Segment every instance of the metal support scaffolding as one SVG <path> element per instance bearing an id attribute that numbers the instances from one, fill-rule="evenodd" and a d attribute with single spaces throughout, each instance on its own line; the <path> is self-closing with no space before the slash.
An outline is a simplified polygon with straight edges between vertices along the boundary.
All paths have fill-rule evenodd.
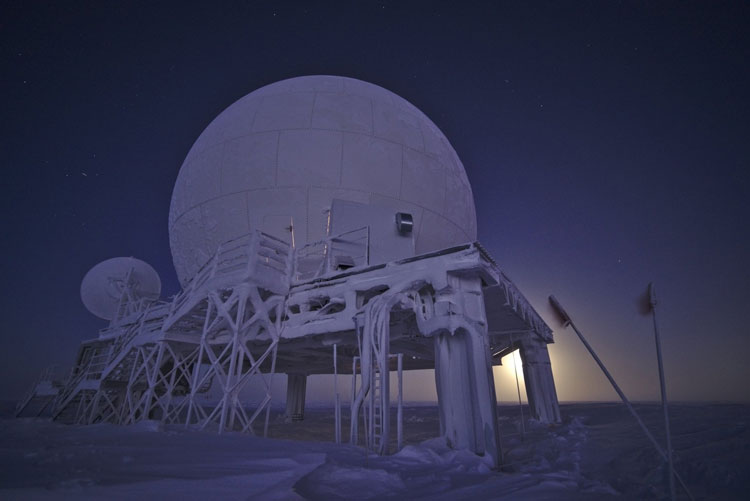
<path id="1" fill-rule="evenodd" d="M 211 424 L 216 425 L 219 432 L 236 430 L 253 432 L 252 424 L 270 402 L 272 375 L 275 368 L 276 347 L 280 337 L 280 332 L 272 318 L 278 319 L 283 313 L 283 298 L 273 295 L 264 301 L 258 289 L 246 283 L 233 289 L 228 297 L 224 298 L 215 292 L 209 294 L 204 326 L 197 361 L 193 367 L 191 392 L 188 397 L 186 424 L 197 424 L 201 429 Z M 252 414 L 248 415 L 239 400 L 239 393 L 253 376 L 257 376 L 265 391 L 265 395 Z M 212 377 L 221 389 L 221 399 L 213 409 L 205 409 L 197 400 L 198 391 Z M 262 343 L 262 348 L 254 354 L 249 347 Z M 260 371 L 263 364 L 272 366 L 264 373 Z M 207 363 L 207 370 L 201 370 L 201 363 Z"/>
<path id="2" fill-rule="evenodd" d="M 83 424 L 104 421 L 127 424 L 146 419 L 213 430 L 255 432 L 261 415 L 264 436 L 268 432 L 272 383 L 276 369 L 289 375 L 289 388 L 296 388 L 286 415 L 291 419 L 304 417 L 304 386 L 293 378 L 333 372 L 335 442 L 342 442 L 341 397 L 338 386 L 339 364 L 353 361 L 350 409 L 350 443 L 364 442 L 365 447 L 381 455 L 403 446 L 403 370 L 434 368 L 441 416 L 441 432 L 451 446 L 490 456 L 496 466 L 500 456 L 490 347 L 506 344 L 508 331 L 530 334 L 519 341 L 528 390 L 536 376 L 536 399 L 531 411 L 552 422 L 560 418 L 545 344 L 551 341 L 551 331 L 478 244 L 467 244 L 385 264 L 369 264 L 369 230 L 366 226 L 296 250 L 274 237 L 256 232 L 222 244 L 180 293 L 167 302 L 124 297 L 125 308 L 99 338 L 82 343 L 76 367 L 56 399 L 55 418 Z M 240 395 L 252 379 L 265 393 L 249 408 L 244 406 Z M 392 420 L 391 370 L 398 376 L 395 440 L 391 443 Z M 487 316 L 485 300 L 496 309 L 492 321 Z M 491 331 L 492 323 L 507 330 Z"/>

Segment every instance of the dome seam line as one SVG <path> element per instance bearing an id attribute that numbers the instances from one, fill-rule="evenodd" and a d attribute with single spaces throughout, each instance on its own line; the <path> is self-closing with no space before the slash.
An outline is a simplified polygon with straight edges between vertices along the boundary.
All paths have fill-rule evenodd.
<path id="1" fill-rule="evenodd" d="M 439 158 L 436 154 L 427 151 L 423 139 L 422 149 L 414 148 L 406 144 L 398 142 L 383 136 L 378 135 L 374 133 L 374 117 L 373 120 L 373 133 L 368 132 L 347 130 L 336 128 L 314 127 L 290 127 L 286 128 L 262 130 L 256 131 L 254 130 L 247 134 L 229 137 L 221 141 L 226 142 L 251 136 L 255 134 L 259 134 L 276 132 L 314 130 L 338 132 L 343 133 L 358 134 L 367 136 L 382 140 L 393 144 L 405 147 L 417 152 L 422 153 L 435 158 Z M 217 143 L 215 143 L 195 152 L 194 156 L 200 155 L 208 149 L 217 145 Z M 190 155 L 191 151 L 187 153 Z M 421 136 L 421 128 L 420 133 Z"/>
<path id="2" fill-rule="evenodd" d="M 416 206 L 424 210 L 441 217 L 452 224 L 462 232 L 465 236 L 471 240 L 459 223 L 450 219 L 446 216 L 422 205 L 417 203 L 395 198 L 375 192 L 351 188 L 309 185 L 304 187 L 308 193 L 310 188 L 336 190 L 346 190 L 380 196 L 412 205 Z M 279 188 L 302 188 L 297 186 L 281 187 L 276 186 L 272 187 L 262 188 L 247 190 L 223 194 L 206 200 L 199 204 L 190 207 L 182 214 L 175 219 L 173 224 L 169 228 L 170 232 L 179 220 L 190 211 L 194 209 L 199 208 L 208 203 L 219 199 L 225 196 L 241 194 L 248 194 L 252 192 L 273 190 Z M 248 213 L 250 212 L 248 205 Z"/>

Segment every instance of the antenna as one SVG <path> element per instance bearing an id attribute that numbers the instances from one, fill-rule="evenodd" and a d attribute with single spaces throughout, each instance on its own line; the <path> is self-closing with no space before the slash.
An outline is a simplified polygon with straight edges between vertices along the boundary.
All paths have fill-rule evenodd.
<path id="1" fill-rule="evenodd" d="M 116 317 L 121 304 L 148 298 L 154 299 L 158 298 L 161 291 L 161 281 L 156 271 L 148 263 L 132 257 L 116 257 L 104 261 L 94 266 L 84 277 L 81 284 L 81 299 L 87 309 L 97 317 L 110 321 Z"/>

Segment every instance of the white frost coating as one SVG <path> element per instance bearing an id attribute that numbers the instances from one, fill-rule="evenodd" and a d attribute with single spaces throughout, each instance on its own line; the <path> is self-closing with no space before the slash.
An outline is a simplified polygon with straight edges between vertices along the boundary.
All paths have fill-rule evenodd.
<path id="1" fill-rule="evenodd" d="M 438 425 L 435 406 L 406 407 L 407 435 L 412 443 L 393 456 L 377 457 L 325 441 L 310 441 L 310 429 L 323 436 L 333 435 L 331 407 L 307 413 L 307 425 L 285 424 L 274 416 L 273 440 L 236 433 L 221 435 L 168 425 L 164 434 L 137 426 L 115 426 L 104 422 L 92 427 L 66 426 L 40 419 L 0 419 L 0 439 L 4 452 L 0 480 L 4 499 L 270 499 L 431 499 L 440 500 L 475 499 L 574 500 L 667 499 L 668 491 L 663 490 L 663 465 L 657 455 L 651 453 L 628 412 L 615 412 L 612 403 L 567 404 L 563 409 L 570 419 L 555 427 L 526 422 L 533 431 L 520 438 L 518 412 L 500 406 L 506 460 L 512 473 L 502 474 L 489 470 L 487 458 L 449 448 L 442 437 L 415 444 L 419 437 L 432 436 Z M 690 472 L 689 487 L 701 498 L 746 499 L 750 455 L 741 453 L 750 447 L 750 435 L 746 427 L 749 405 L 695 404 L 675 406 L 675 417 L 689 433 L 681 434 L 675 445 L 680 454 L 680 468 Z M 660 427 L 661 412 L 656 404 L 641 404 L 648 427 Z"/>
<path id="2" fill-rule="evenodd" d="M 559 423 L 561 418 L 554 379 L 546 343 L 535 336 L 528 336 L 521 339 L 519 343 L 519 348 L 523 371 L 526 390 L 530 411 L 533 418 L 545 423 Z"/>
<path id="3" fill-rule="evenodd" d="M 416 253 L 422 253 L 476 240 L 476 217 L 471 189 L 464 168 L 450 144 L 434 123 L 409 102 L 378 86 L 345 77 L 309 76 L 280 81 L 252 92 L 227 108 L 204 130 L 191 149 L 180 170 L 173 192 L 169 218 L 170 243 L 177 275 L 184 286 L 222 243 L 256 229 L 290 240 L 291 236 L 280 221 L 291 219 L 296 247 L 325 237 L 326 213 L 334 198 L 372 204 L 410 213 L 414 216 Z"/>
<path id="4" fill-rule="evenodd" d="M 82 302 L 91 313 L 103 319 L 110 320 L 116 319 L 119 314 L 127 312 L 128 303 L 136 303 L 144 298 L 152 300 L 159 297 L 161 290 L 161 281 L 156 271 L 147 263 L 132 257 L 116 257 L 104 261 L 96 265 L 83 278 L 80 291 Z"/>

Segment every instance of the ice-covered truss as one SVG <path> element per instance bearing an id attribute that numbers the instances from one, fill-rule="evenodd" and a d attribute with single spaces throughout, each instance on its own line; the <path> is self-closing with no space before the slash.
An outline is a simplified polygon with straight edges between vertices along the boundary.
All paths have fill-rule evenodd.
<path id="1" fill-rule="evenodd" d="M 224 244 L 186 288 L 169 302 L 156 301 L 142 304 L 138 310 L 114 319 L 111 326 L 101 332 L 100 338 L 82 344 L 77 363 L 57 401 L 53 417 L 80 424 L 106 421 L 127 424 L 143 419 L 159 419 L 169 423 L 181 422 L 215 427 L 219 430 L 232 429 L 251 431 L 255 419 L 268 406 L 276 347 L 280 338 L 284 301 L 289 288 L 290 250 L 286 243 L 264 234 L 256 233 Z M 265 385 L 267 396 L 250 416 L 239 402 L 239 393 L 253 375 L 258 375 Z M 198 397 L 209 389 L 215 381 L 223 394 L 218 404 L 207 410 Z"/>
<path id="2" fill-rule="evenodd" d="M 369 263 L 369 230 L 365 227 L 296 249 L 274 237 L 258 232 L 224 243 L 181 293 L 167 301 L 145 301 L 124 295 L 119 313 L 97 339 L 82 343 L 76 365 L 54 404 L 54 418 L 83 424 L 104 421 L 127 424 L 146 418 L 213 429 L 258 432 L 259 422 L 267 432 L 272 379 L 277 371 L 289 374 L 287 411 L 293 420 L 303 419 L 306 375 L 350 372 L 354 380 L 350 410 L 350 441 L 364 438 L 365 445 L 381 454 L 392 450 L 390 372 L 400 370 L 435 368 L 441 418 L 441 432 L 454 447 L 465 447 L 500 461 L 492 364 L 498 364 L 502 355 L 520 348 L 532 414 L 543 421 L 560 420 L 546 344 L 552 341 L 550 330 L 477 242 L 386 263 Z M 263 397 L 252 404 L 242 401 L 241 393 L 251 379 L 265 389 Z M 219 401 L 208 402 L 204 395 L 211 389 Z M 336 436 L 340 438 L 340 412 L 337 405 Z M 397 448 L 401 443 L 400 423 L 397 419 Z"/>

